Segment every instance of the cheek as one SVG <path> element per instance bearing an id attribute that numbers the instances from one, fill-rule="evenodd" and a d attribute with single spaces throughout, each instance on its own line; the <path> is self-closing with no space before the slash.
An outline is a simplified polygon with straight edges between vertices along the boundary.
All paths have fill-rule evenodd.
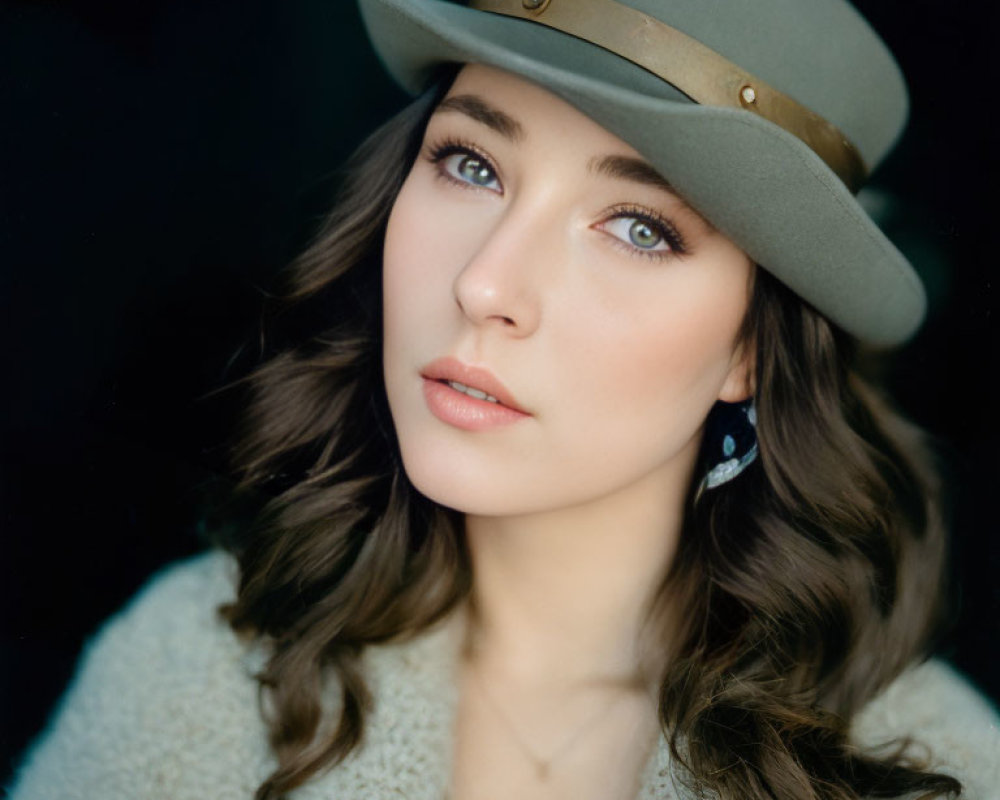
<path id="1" fill-rule="evenodd" d="M 433 298 L 441 295 L 441 282 L 446 279 L 441 270 L 441 260 L 435 248 L 440 236 L 431 223 L 433 216 L 424 211 L 428 206 L 427 194 L 409 178 L 404 185 L 388 219 L 383 252 L 383 321 L 387 360 L 398 346 L 404 345 L 413 326 L 421 324 L 422 318 L 433 317 L 440 307 L 440 302 L 434 305 Z"/>
<path id="2" fill-rule="evenodd" d="M 481 233 L 483 214 L 457 204 L 427 172 L 429 166 L 418 162 L 404 184 L 389 217 L 386 233 L 383 257 L 384 312 L 387 336 L 391 332 L 396 319 L 404 317 L 412 321 L 433 320 L 440 325 L 453 304 L 453 283 L 465 262 L 475 250 Z"/>
<path id="3" fill-rule="evenodd" d="M 423 281 L 421 265 L 414 262 L 413 255 L 425 252 L 426 242 L 422 241 L 425 230 L 419 215 L 416 211 L 419 207 L 418 198 L 414 198 L 413 181 L 408 178 L 394 204 L 387 224 L 383 252 L 383 281 L 384 309 L 387 325 L 405 305 L 403 301 L 410 287 L 418 288 Z"/>
<path id="4" fill-rule="evenodd" d="M 658 447 L 675 448 L 696 434 L 711 406 L 715 403 L 732 368 L 734 342 L 745 311 L 746 297 L 738 290 L 718 296 L 688 285 L 649 295 L 637 303 L 634 293 L 627 308 L 606 303 L 598 305 L 586 328 L 586 336 L 576 342 L 574 356 L 566 362 L 571 395 L 590 398 L 590 413 L 604 417 L 609 437 L 622 437 L 640 447 L 655 440 Z M 676 301 L 682 295 L 686 302 Z"/>

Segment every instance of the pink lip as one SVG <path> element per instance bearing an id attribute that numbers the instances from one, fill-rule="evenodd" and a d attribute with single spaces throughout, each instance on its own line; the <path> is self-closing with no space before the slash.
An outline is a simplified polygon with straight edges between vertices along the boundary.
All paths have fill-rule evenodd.
<path id="1" fill-rule="evenodd" d="M 423 380 L 424 397 L 431 412 L 439 419 L 456 427 L 472 431 L 481 431 L 513 423 L 531 416 L 519 406 L 511 394 L 495 376 L 487 370 L 466 365 L 456 359 L 448 357 L 437 359 L 425 366 L 420 373 Z M 497 398 L 497 403 L 472 397 L 449 386 L 447 381 L 454 381 Z"/>

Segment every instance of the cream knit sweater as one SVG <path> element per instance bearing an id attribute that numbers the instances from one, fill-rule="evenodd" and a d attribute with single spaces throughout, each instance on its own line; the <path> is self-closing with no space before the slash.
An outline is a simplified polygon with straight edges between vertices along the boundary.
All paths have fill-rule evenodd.
<path id="1" fill-rule="evenodd" d="M 274 766 L 259 709 L 258 687 L 251 674 L 262 664 L 262 652 L 239 641 L 215 613 L 219 604 L 232 599 L 236 567 L 229 555 L 212 552 L 172 567 L 153 580 L 126 609 L 111 620 L 87 650 L 83 664 L 47 731 L 28 754 L 9 797 L 19 800 L 248 800 Z M 456 626 L 452 622 L 405 644 L 368 648 L 364 666 L 377 704 L 367 723 L 365 744 L 342 764 L 292 793 L 293 800 L 443 800 L 450 775 L 450 734 L 455 704 Z M 994 710 L 948 666 L 931 661 L 906 673 L 857 718 L 855 729 L 859 743 L 874 743 L 902 735 L 912 735 L 928 748 L 935 766 L 962 779 L 970 800 L 1000 800 L 1000 722 Z M 670 783 L 668 754 L 662 740 L 644 775 L 641 799 L 683 798 Z"/>

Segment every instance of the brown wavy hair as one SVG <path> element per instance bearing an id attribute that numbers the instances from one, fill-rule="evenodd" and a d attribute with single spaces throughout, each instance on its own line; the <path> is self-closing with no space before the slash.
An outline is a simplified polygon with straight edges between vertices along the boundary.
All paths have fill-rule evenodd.
<path id="1" fill-rule="evenodd" d="M 690 499 L 678 553 L 660 592 L 656 629 L 671 657 L 660 685 L 659 715 L 684 781 L 698 794 L 745 800 L 843 800 L 923 792 L 928 797 L 958 794 L 960 784 L 906 759 L 903 742 L 877 755 L 859 752 L 847 739 L 852 715 L 909 664 L 925 655 L 940 617 L 944 534 L 937 506 L 939 490 L 919 436 L 853 371 L 853 342 L 765 271 L 759 270 L 741 338 L 756 348 L 756 396 L 760 459 L 732 483 Z M 255 499 L 254 521 L 226 541 L 242 567 L 238 596 L 223 612 L 235 630 L 265 639 L 272 651 L 260 678 L 277 768 L 257 791 L 256 800 L 275 800 L 358 747 L 371 701 L 357 657 L 366 646 L 415 635 L 449 613 L 470 591 L 470 569 L 459 515 L 419 495 L 404 473 L 384 392 L 381 370 L 381 250 L 388 213 L 419 148 L 425 122 L 449 83 L 447 78 L 365 141 L 348 168 L 340 200 L 311 247 L 295 262 L 275 314 L 268 358 L 248 379 L 252 397 L 235 456 L 242 495 Z M 327 719 L 319 701 L 325 674 L 337 679 L 343 698 L 337 718 Z"/>

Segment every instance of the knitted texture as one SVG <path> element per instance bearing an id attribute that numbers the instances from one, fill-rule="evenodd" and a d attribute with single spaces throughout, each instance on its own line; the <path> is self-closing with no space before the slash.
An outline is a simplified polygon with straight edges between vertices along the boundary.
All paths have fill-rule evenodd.
<path id="1" fill-rule="evenodd" d="M 111 620 L 86 650 L 80 670 L 46 730 L 27 755 L 9 797 L 15 800 L 247 800 L 275 766 L 260 710 L 259 691 L 253 676 L 264 662 L 261 648 L 239 640 L 217 613 L 218 606 L 233 598 L 237 567 L 229 555 L 213 551 L 170 568 L 152 580 L 126 608 Z M 443 800 L 451 772 L 450 754 L 461 622 L 455 614 L 448 622 L 410 642 L 369 648 L 362 664 L 376 701 L 368 718 L 363 746 L 335 768 L 320 775 L 289 795 L 289 800 Z M 989 704 L 946 664 L 932 662 L 908 671 L 856 718 L 857 741 L 870 746 L 898 736 L 917 738 L 935 767 L 962 779 L 968 800 L 1000 800 L 1000 721 Z M 669 772 L 669 755 L 663 738 L 644 772 L 641 800 L 675 798 Z"/>
<path id="2" fill-rule="evenodd" d="M 951 667 L 942 661 L 932 660 L 905 672 L 856 716 L 852 728 L 853 739 L 862 746 L 876 747 L 894 739 L 912 738 L 910 753 L 936 771 L 951 775 L 963 781 L 963 797 L 972 800 L 1000 800 L 1000 721 L 995 710 Z"/>

